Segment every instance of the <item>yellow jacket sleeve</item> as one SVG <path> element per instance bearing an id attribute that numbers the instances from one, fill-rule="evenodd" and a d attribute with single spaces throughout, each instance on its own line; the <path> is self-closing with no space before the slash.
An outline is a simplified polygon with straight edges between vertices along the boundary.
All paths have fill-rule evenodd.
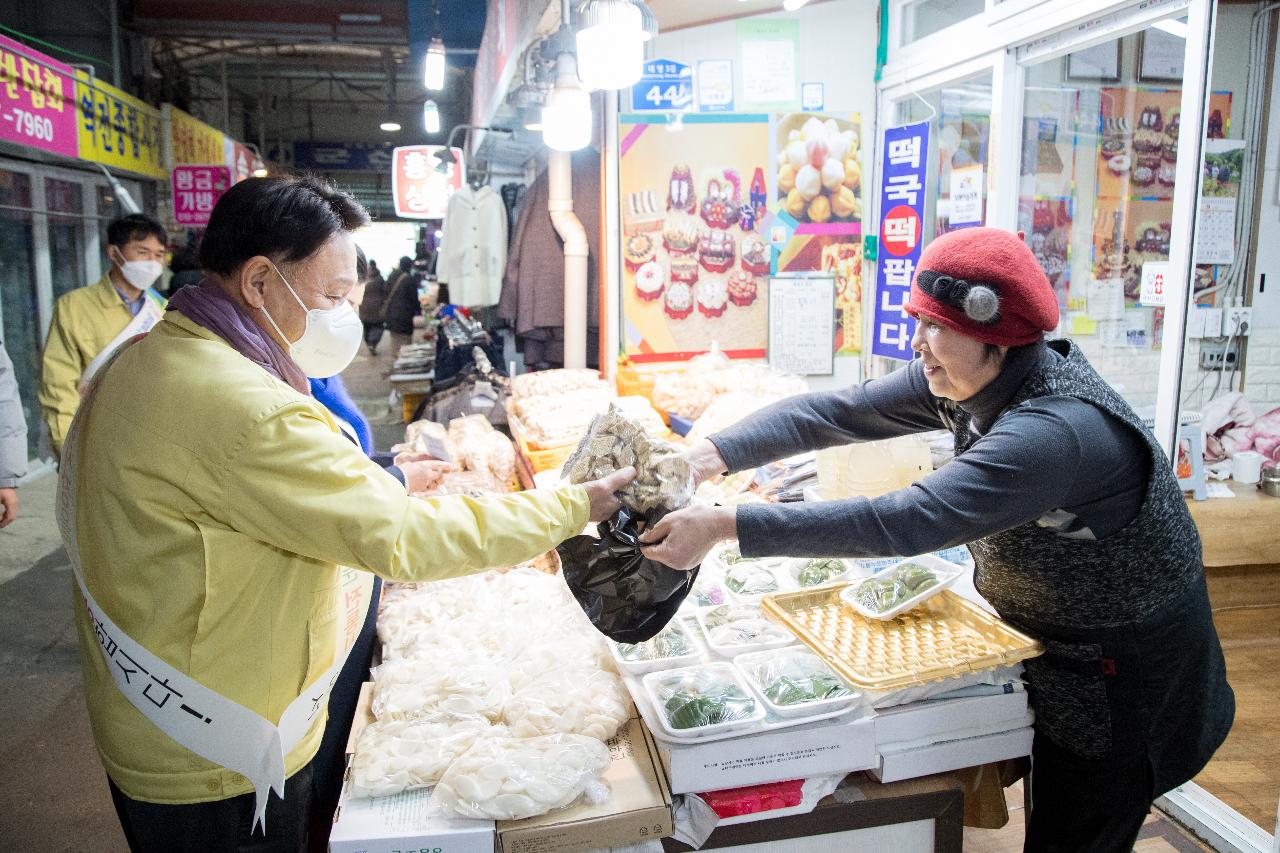
<path id="1" fill-rule="evenodd" d="M 283 550 L 319 561 L 361 568 L 395 581 L 424 581 L 459 576 L 486 568 L 512 566 L 535 557 L 581 531 L 589 519 L 589 499 L 582 487 L 478 499 L 455 496 L 421 500 L 407 495 L 402 484 L 370 460 L 305 401 L 283 404 L 258 420 L 220 478 L 224 521 L 231 529 Z"/>
<path id="2" fill-rule="evenodd" d="M 41 381 L 38 398 L 50 435 L 51 446 L 55 454 L 60 455 L 63 443 L 80 402 L 79 381 L 86 366 L 82 361 L 65 303 L 60 299 L 55 305 L 49 332 L 44 348 Z"/>

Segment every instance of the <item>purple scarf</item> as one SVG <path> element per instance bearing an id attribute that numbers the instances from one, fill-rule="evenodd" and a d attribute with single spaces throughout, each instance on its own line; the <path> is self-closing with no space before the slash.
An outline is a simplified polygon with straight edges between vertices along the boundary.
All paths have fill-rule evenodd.
<path id="1" fill-rule="evenodd" d="M 192 321 L 223 338 L 232 348 L 279 380 L 286 383 L 302 394 L 310 396 L 310 386 L 304 373 L 274 339 L 254 322 L 250 315 L 225 293 L 217 283 L 205 277 L 197 286 L 182 287 L 168 302 L 168 308 L 179 312 Z"/>

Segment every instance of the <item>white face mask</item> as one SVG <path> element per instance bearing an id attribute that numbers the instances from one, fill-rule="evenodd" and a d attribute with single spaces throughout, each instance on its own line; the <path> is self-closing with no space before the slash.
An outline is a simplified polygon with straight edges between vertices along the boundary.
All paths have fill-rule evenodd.
<path id="1" fill-rule="evenodd" d="M 346 299 L 332 309 L 308 309 L 289 282 L 273 265 L 275 270 L 293 297 L 306 312 L 306 324 L 303 334 L 297 341 L 288 344 L 289 355 L 309 378 L 328 378 L 342 372 L 352 361 L 358 351 L 362 336 L 362 327 L 357 314 Z M 272 326 L 284 341 L 288 340 L 264 306 L 263 311 Z"/>
<path id="2" fill-rule="evenodd" d="M 124 278 L 134 287 L 140 290 L 146 290 L 159 278 L 163 271 L 163 266 L 161 262 L 155 260 L 125 261 L 121 255 L 122 260 L 117 263 Z"/>

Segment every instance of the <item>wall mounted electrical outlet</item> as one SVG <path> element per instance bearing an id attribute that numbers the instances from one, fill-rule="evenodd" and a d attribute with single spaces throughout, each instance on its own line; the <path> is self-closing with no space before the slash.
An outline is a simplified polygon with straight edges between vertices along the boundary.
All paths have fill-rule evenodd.
<path id="1" fill-rule="evenodd" d="M 1234 333 L 1238 337 L 1249 336 L 1252 320 L 1252 308 L 1248 306 L 1228 306 L 1223 309 L 1223 327 L 1222 334 L 1228 336 Z"/>

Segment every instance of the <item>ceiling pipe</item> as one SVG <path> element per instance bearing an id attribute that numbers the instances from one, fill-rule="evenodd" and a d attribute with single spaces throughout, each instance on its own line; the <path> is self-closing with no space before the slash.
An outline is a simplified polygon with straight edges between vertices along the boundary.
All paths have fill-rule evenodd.
<path id="1" fill-rule="evenodd" d="M 568 151 L 551 150 L 548 169 L 549 191 L 548 210 L 554 227 L 564 244 L 564 368 L 586 368 L 588 267 L 589 246 L 585 228 L 573 210 L 572 181 L 572 156 Z M 572 53 L 564 52 L 557 57 L 557 75 L 577 86 L 576 62 Z M 571 18 L 571 0 L 562 0 L 563 26 L 569 26 Z"/>

